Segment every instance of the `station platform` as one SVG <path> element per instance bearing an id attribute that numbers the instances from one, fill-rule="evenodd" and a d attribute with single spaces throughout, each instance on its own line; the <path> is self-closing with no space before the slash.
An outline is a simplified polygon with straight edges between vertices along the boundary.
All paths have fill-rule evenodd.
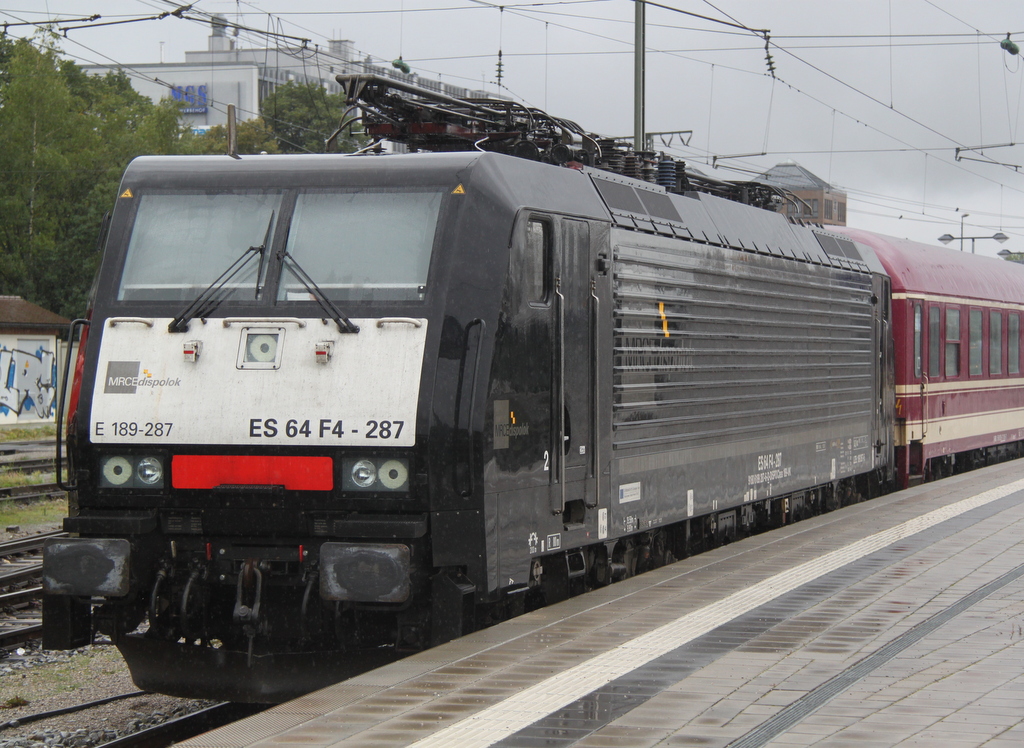
<path id="1" fill-rule="evenodd" d="M 472 746 L 610 747 L 683 746 L 1024 746 L 1024 459 L 971 472 L 856 505 L 737 542 L 498 625 L 308 695 L 178 745 L 184 748 L 312 748 L 326 746 L 466 748 Z"/>

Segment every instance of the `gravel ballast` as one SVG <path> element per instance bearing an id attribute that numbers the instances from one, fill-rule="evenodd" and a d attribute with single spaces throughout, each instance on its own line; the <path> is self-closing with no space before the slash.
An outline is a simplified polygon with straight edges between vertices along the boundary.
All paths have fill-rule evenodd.
<path id="1" fill-rule="evenodd" d="M 111 645 L 95 645 L 69 651 L 40 651 L 37 644 L 7 652 L 7 657 L 0 657 L 0 724 L 8 725 L 0 730 L 0 748 L 90 748 L 208 706 L 215 702 L 178 698 L 154 694 L 145 694 L 26 724 L 10 724 L 29 716 L 136 691 L 120 653 Z"/>

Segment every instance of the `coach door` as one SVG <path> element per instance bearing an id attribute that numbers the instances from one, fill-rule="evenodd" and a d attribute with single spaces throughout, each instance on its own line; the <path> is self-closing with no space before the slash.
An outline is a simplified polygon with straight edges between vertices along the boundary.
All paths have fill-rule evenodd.
<path id="1" fill-rule="evenodd" d="M 596 456 L 595 451 L 596 375 L 594 346 L 598 299 L 595 293 L 589 223 L 580 220 L 561 219 L 556 225 L 552 259 L 554 348 L 553 375 L 552 451 L 553 465 L 551 504 L 553 512 L 568 512 L 564 522 L 582 522 L 583 505 L 596 506 Z"/>

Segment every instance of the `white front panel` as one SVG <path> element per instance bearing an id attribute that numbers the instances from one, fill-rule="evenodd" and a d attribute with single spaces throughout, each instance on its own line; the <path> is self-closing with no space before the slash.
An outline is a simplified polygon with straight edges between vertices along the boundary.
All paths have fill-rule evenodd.
<path id="1" fill-rule="evenodd" d="M 104 326 L 89 427 L 93 443 L 146 443 L 323 446 L 413 446 L 418 396 L 427 326 L 426 320 L 393 320 L 353 319 L 360 329 L 358 334 L 341 334 L 334 323 L 286 318 L 235 321 L 225 326 L 224 319 L 192 320 L 188 333 L 168 333 L 170 319 L 115 319 Z M 247 333 L 279 330 L 278 368 L 246 368 L 243 359 Z M 317 344 L 331 343 L 331 357 L 327 363 L 317 363 Z M 185 351 L 193 341 L 200 344 L 198 358 L 190 362 Z"/>

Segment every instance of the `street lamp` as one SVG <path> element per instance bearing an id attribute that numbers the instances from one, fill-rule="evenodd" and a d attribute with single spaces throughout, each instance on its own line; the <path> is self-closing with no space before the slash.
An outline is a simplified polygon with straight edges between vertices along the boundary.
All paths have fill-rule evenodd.
<path id="1" fill-rule="evenodd" d="M 970 239 L 972 243 L 972 254 L 975 253 L 975 240 L 980 239 L 993 239 L 1000 243 L 1005 243 L 1009 237 L 1000 231 L 990 236 L 964 236 L 962 231 L 960 237 L 955 237 L 947 233 L 939 237 L 938 241 L 946 245 L 959 238 L 961 245 L 961 251 L 963 251 L 963 240 Z"/>

